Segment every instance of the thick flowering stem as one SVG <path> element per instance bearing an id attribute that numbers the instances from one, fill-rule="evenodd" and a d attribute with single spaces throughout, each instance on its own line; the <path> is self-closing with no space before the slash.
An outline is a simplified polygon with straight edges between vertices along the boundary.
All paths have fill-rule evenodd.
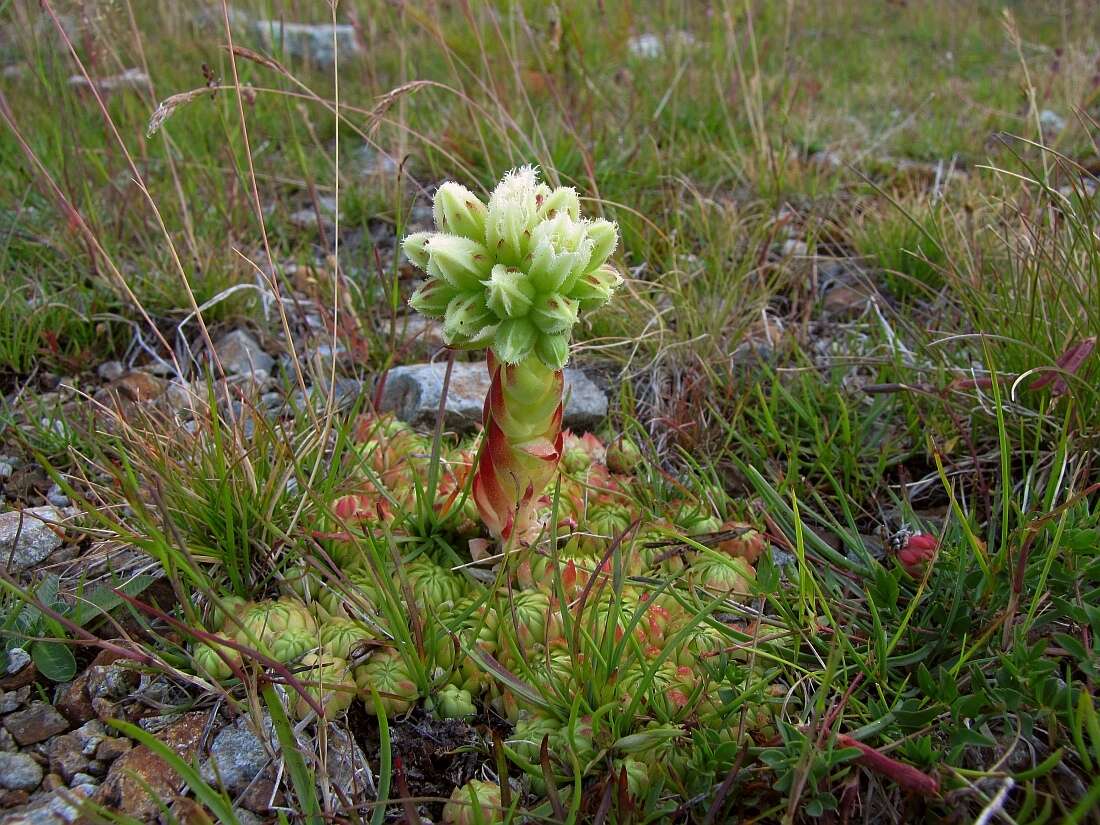
<path id="1" fill-rule="evenodd" d="M 443 340 L 455 349 L 487 349 L 491 388 L 484 411 L 485 441 L 474 479 L 474 500 L 487 529 L 497 539 L 529 542 L 538 533 L 534 518 L 535 504 L 555 472 L 562 453 L 561 417 L 562 369 L 568 360 L 571 336 L 580 314 L 604 306 L 623 279 L 607 262 L 619 240 L 614 222 L 582 218 L 578 193 L 567 187 L 552 189 L 540 181 L 534 168 L 524 167 L 507 173 L 485 204 L 466 188 L 450 181 L 439 188 L 434 203 L 435 232 L 417 232 L 402 243 L 409 260 L 428 276 L 409 300 L 411 307 L 428 316 L 442 319 Z"/>
<path id="2" fill-rule="evenodd" d="M 547 367 L 538 358 L 530 357 L 515 365 L 502 364 L 490 352 L 487 363 L 492 379 L 484 408 L 485 441 L 473 482 L 473 494 L 480 516 L 492 535 L 505 540 L 515 536 L 518 541 L 529 541 L 535 529 L 533 515 L 538 497 L 553 477 L 562 454 L 563 438 L 561 427 L 563 379 L 562 371 Z"/>

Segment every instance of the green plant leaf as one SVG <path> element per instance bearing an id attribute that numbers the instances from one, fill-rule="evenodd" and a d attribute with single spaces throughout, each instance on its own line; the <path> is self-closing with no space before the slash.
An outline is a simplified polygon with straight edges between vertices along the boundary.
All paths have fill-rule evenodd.
<path id="1" fill-rule="evenodd" d="M 33 661 L 38 671 L 47 678 L 55 682 L 63 682 L 71 680 L 76 675 L 77 665 L 74 655 L 68 645 L 55 641 L 34 641 L 30 647 L 30 653 Z"/>

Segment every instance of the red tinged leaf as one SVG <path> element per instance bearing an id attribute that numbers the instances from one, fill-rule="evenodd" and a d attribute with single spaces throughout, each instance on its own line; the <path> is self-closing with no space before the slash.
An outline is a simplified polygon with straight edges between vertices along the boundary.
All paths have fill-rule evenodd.
<path id="1" fill-rule="evenodd" d="M 890 779 L 903 789 L 925 796 L 936 796 L 940 793 L 937 779 L 912 766 L 894 759 L 867 745 L 844 734 L 838 734 L 837 743 L 840 747 L 858 749 L 862 754 L 855 760 L 862 766 Z"/>
<path id="2" fill-rule="evenodd" d="M 1067 349 L 1056 361 L 1057 371 L 1050 369 L 1030 384 L 1028 389 L 1033 391 L 1042 389 L 1050 385 L 1053 395 L 1059 396 L 1067 392 L 1069 388 L 1062 373 L 1075 374 L 1096 347 L 1097 337 L 1093 336 L 1081 341 Z"/>

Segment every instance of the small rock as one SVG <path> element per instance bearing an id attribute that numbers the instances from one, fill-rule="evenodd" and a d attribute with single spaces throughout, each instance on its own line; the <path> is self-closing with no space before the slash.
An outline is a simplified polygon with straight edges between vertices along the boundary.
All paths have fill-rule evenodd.
<path id="1" fill-rule="evenodd" d="M 407 315 L 397 318 L 396 326 L 399 333 L 409 340 L 414 340 L 423 345 L 436 349 L 442 347 L 445 343 L 443 337 L 442 322 L 436 319 L 426 317 L 417 313 Z M 388 325 L 384 331 L 388 332 Z"/>
<path id="2" fill-rule="evenodd" d="M 55 705 L 58 709 L 72 724 L 80 725 L 95 717 L 95 713 L 90 700 L 85 689 L 87 678 L 86 673 L 78 676 L 73 682 L 59 685 L 54 697 Z"/>
<path id="3" fill-rule="evenodd" d="M 782 257 L 804 257 L 808 255 L 809 251 L 808 246 L 805 241 L 797 239 L 788 239 L 783 244 L 781 250 Z"/>
<path id="4" fill-rule="evenodd" d="M 865 311 L 872 299 L 867 290 L 854 286 L 839 283 L 826 291 L 822 300 L 822 312 L 825 317 L 839 320 L 857 317 Z"/>
<path id="5" fill-rule="evenodd" d="M 275 365 L 274 359 L 264 351 L 252 336 L 243 330 L 236 330 L 221 337 L 214 346 L 218 359 L 227 374 L 245 375 L 260 370 L 270 373 Z"/>
<path id="6" fill-rule="evenodd" d="M 32 664 L 32 659 L 29 653 L 22 648 L 10 648 L 6 653 L 6 660 L 4 664 L 3 675 L 6 678 L 18 675 Z"/>
<path id="7" fill-rule="evenodd" d="M 332 785 L 348 798 L 356 798 L 367 786 L 367 778 L 369 774 L 369 767 L 364 753 L 349 733 L 341 728 L 331 727 L 329 731 L 326 766 L 328 778 Z"/>
<path id="8" fill-rule="evenodd" d="M 29 795 L 27 791 L 21 790 L 16 791 L 6 790 L 0 790 L 0 808 L 12 808 L 26 804 L 29 799 Z M 4 820 L 5 823 L 11 823 L 13 820 L 10 818 Z M 20 815 L 12 815 L 17 817 Z"/>
<path id="9" fill-rule="evenodd" d="M 67 508 L 71 503 L 69 498 L 63 491 L 59 484 L 54 483 L 46 493 L 46 498 L 49 504 L 59 508 Z"/>
<path id="10" fill-rule="evenodd" d="M 100 780 L 106 776 L 110 764 L 97 759 L 93 759 L 89 761 L 85 771 L 87 774 Z"/>
<path id="11" fill-rule="evenodd" d="M 245 790 L 236 801 L 240 807 L 253 813 L 264 814 L 270 812 L 273 806 L 280 806 L 284 800 L 279 787 L 277 765 L 269 764 L 261 773 Z"/>
<path id="12" fill-rule="evenodd" d="M 353 378 L 337 378 L 335 383 L 334 400 L 334 406 L 338 409 L 353 405 L 366 389 L 363 382 Z M 314 408 L 324 408 L 328 402 L 328 385 L 317 385 L 309 388 L 308 393 L 310 401 Z M 287 401 L 292 411 L 299 411 L 305 408 L 305 397 L 300 389 L 294 392 Z"/>
<path id="13" fill-rule="evenodd" d="M 99 782 L 97 778 L 85 773 L 76 773 L 69 782 L 70 786 L 98 786 Z"/>
<path id="14" fill-rule="evenodd" d="M 216 735 L 210 747 L 210 756 L 201 767 L 202 776 L 207 783 L 216 784 L 220 778 L 221 786 L 232 795 L 238 795 L 259 775 L 269 760 L 270 756 L 264 742 L 257 736 L 248 719 L 242 717 L 233 724 L 225 727 Z"/>
<path id="15" fill-rule="evenodd" d="M 18 750 L 18 746 L 11 734 L 4 728 L 0 726 L 0 751 L 9 752 Z"/>
<path id="16" fill-rule="evenodd" d="M 47 522 L 62 522 L 76 514 L 76 510 L 67 510 L 50 505 L 0 514 L 0 570 L 12 573 L 19 573 L 33 568 L 45 561 L 62 543 L 63 528 L 53 526 Z"/>
<path id="17" fill-rule="evenodd" d="M 21 753 L 6 753 L 0 752 L 0 789 L 33 791 L 41 783 L 44 773 L 42 767 L 30 755 Z"/>
<path id="18" fill-rule="evenodd" d="M 148 372 L 135 370 L 128 373 L 104 389 L 115 392 L 123 399 L 136 402 L 143 402 L 157 399 L 164 393 L 166 381 Z"/>
<path id="19" fill-rule="evenodd" d="M 101 363 L 97 369 L 97 373 L 98 377 L 105 381 L 112 382 L 121 378 L 125 373 L 125 367 L 121 362 L 114 360 Z"/>
<path id="20" fill-rule="evenodd" d="M 0 460 L 0 481 L 7 481 L 13 474 L 15 469 L 12 463 L 4 460 Z"/>
<path id="21" fill-rule="evenodd" d="M 424 427 L 433 425 L 438 411 L 446 367 L 444 362 L 397 367 L 389 371 L 381 398 L 381 410 L 395 412 L 398 418 L 411 424 Z M 484 399 L 491 382 L 486 362 L 454 363 L 445 406 L 445 427 L 458 431 L 468 431 L 481 423 Z M 593 430 L 607 415 L 608 401 L 606 395 L 585 373 L 576 369 L 565 369 L 565 404 L 563 426 L 579 431 Z"/>
<path id="22" fill-rule="evenodd" d="M 86 688 L 88 695 L 93 701 L 98 698 L 114 700 L 126 697 L 136 686 L 139 680 L 139 676 L 135 670 L 115 663 L 104 665 L 93 665 L 88 668 L 88 676 Z"/>
<path id="23" fill-rule="evenodd" d="M 254 813 L 244 808 L 238 807 L 234 807 L 232 811 L 236 820 L 239 825 L 264 825 L 264 820 Z"/>
<path id="24" fill-rule="evenodd" d="M 113 763 L 103 783 L 92 793 L 92 799 L 98 804 L 105 805 L 116 812 L 139 819 L 151 819 L 160 812 L 158 801 L 170 799 L 182 789 L 183 781 L 170 765 L 145 746 L 141 745 L 133 748 Z M 192 762 L 209 715 L 204 712 L 193 712 L 185 715 L 158 732 L 158 738 L 186 761 Z"/>
<path id="25" fill-rule="evenodd" d="M 1043 109 L 1039 115 L 1039 124 L 1045 136 L 1055 137 L 1066 128 L 1066 122 L 1064 117 L 1052 110 L 1048 109 Z"/>
<path id="26" fill-rule="evenodd" d="M 0 693 L 0 715 L 8 714 L 20 708 L 28 701 L 30 693 L 30 686 L 26 685 L 18 689 L 2 693 Z"/>
<path id="27" fill-rule="evenodd" d="M 360 45 L 353 26 L 345 24 L 318 24 L 288 23 L 278 20 L 257 20 L 253 25 L 257 35 L 269 50 L 281 50 L 284 56 L 307 60 L 321 67 L 328 67 L 334 64 L 338 56 L 345 58 L 360 51 Z"/>
<path id="28" fill-rule="evenodd" d="M 86 771 L 89 760 L 82 751 L 82 744 L 80 740 L 75 734 L 70 733 L 54 737 L 49 743 L 49 762 L 51 772 L 61 776 L 66 785 L 72 785 L 74 776 Z"/>
<path id="29" fill-rule="evenodd" d="M 35 702 L 29 708 L 7 715 L 3 720 L 3 725 L 22 747 L 42 741 L 69 729 L 69 722 L 53 706 L 43 702 Z"/>
<path id="30" fill-rule="evenodd" d="M 94 78 L 89 82 L 88 78 L 80 74 L 71 76 L 68 80 L 69 86 L 76 87 L 90 88 L 93 84 L 96 89 L 102 93 L 115 91 L 128 88 L 137 89 L 149 88 L 150 84 L 150 77 L 140 69 L 131 67 L 120 73 L 102 78 Z"/>
<path id="31" fill-rule="evenodd" d="M 696 38 L 688 31 L 676 31 L 674 32 L 666 32 L 663 37 L 653 33 L 647 33 L 631 38 L 628 42 L 628 48 L 633 56 L 646 59 L 655 59 L 661 57 L 667 48 L 691 49 L 696 45 Z"/>
<path id="32" fill-rule="evenodd" d="M 125 754 L 133 747 L 133 743 L 129 740 L 121 737 L 108 737 L 100 741 L 95 751 L 95 759 L 101 762 L 111 762 Z"/>
<path id="33" fill-rule="evenodd" d="M 76 737 L 80 743 L 81 753 L 89 758 L 95 755 L 99 745 L 107 734 L 106 727 L 99 720 L 90 720 L 73 731 L 72 735 Z"/>

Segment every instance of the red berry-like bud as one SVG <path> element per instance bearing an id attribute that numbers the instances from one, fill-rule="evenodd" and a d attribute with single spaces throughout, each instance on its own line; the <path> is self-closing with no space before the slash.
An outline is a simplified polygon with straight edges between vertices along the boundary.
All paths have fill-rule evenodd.
<path id="1" fill-rule="evenodd" d="M 898 552 L 897 557 L 899 562 L 908 575 L 914 578 L 919 578 L 923 576 L 927 566 L 933 562 L 938 548 L 938 543 L 935 537 L 927 534 L 917 534 L 910 537 L 905 547 Z"/>

